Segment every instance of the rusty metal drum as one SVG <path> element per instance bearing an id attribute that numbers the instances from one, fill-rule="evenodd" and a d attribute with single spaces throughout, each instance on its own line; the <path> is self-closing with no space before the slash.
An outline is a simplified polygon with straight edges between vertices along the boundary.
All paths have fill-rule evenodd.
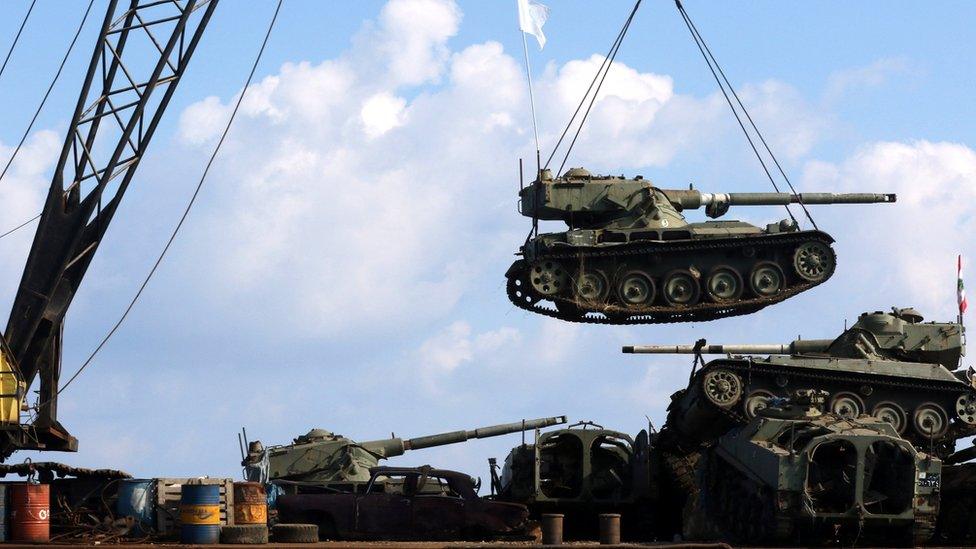
<path id="1" fill-rule="evenodd" d="M 50 485 L 44 484 L 14 483 L 9 485 L 10 509 L 9 519 L 11 532 L 10 539 L 15 542 L 48 542 L 50 537 L 50 512 L 49 508 L 50 496 Z"/>
<path id="2" fill-rule="evenodd" d="M 180 518 L 180 542 L 186 544 L 219 544 L 220 524 L 220 501 L 219 486 L 214 484 L 209 485 L 199 484 L 183 484 L 181 491 Z"/>
<path id="3" fill-rule="evenodd" d="M 233 486 L 234 490 L 234 525 L 249 525 L 254 524 L 267 525 L 267 497 L 264 485 L 257 482 L 235 482 Z"/>

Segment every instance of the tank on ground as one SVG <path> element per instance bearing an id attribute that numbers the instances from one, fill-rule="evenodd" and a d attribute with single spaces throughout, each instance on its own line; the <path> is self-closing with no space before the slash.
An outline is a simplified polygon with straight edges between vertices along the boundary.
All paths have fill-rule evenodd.
<path id="1" fill-rule="evenodd" d="M 976 434 L 976 394 L 971 373 L 959 367 L 964 351 L 964 327 L 956 322 L 925 322 L 916 310 L 893 308 L 891 312 L 863 313 L 854 324 L 834 340 L 798 340 L 786 345 L 707 345 L 704 340 L 693 346 L 625 346 L 624 353 L 726 354 L 730 356 L 710 361 L 694 374 L 687 388 L 674 394 L 660 439 L 661 447 L 677 455 L 690 455 L 734 426 L 745 424 L 774 397 L 786 397 L 797 387 L 813 388 L 829 392 L 828 411 L 852 419 L 867 414 L 890 424 L 895 431 L 922 450 L 931 450 L 941 459 L 951 454 L 958 439 Z M 751 353 L 771 354 L 764 358 L 745 356 Z"/>
<path id="2" fill-rule="evenodd" d="M 370 478 L 369 469 L 378 465 L 379 460 L 401 455 L 408 451 L 464 442 L 471 439 L 492 437 L 566 423 L 566 416 L 557 416 L 438 434 L 408 439 L 392 438 L 359 442 L 323 429 L 313 429 L 286 445 L 264 447 L 259 440 L 250 442 L 248 454 L 243 463 L 247 480 L 259 482 L 273 482 L 282 486 L 321 488 L 332 490 L 354 490 L 364 487 Z"/>
<path id="3" fill-rule="evenodd" d="M 685 526 L 746 544 L 767 544 L 839 542 L 845 547 L 857 542 L 924 544 L 932 537 L 939 505 L 942 461 L 920 451 L 898 435 L 890 423 L 868 415 L 853 419 L 819 411 L 826 392 L 798 390 L 791 405 L 766 407 L 747 423 L 723 435 L 701 455 L 698 472 L 701 489 L 698 498 L 689 508 Z M 689 531 L 691 537 L 703 537 L 701 532 Z"/>
<path id="4" fill-rule="evenodd" d="M 707 320 L 753 312 L 825 282 L 833 274 L 836 262 L 831 236 L 819 230 L 802 230 L 789 219 L 762 228 L 740 221 L 687 222 L 682 210 L 705 208 L 708 217 L 724 216 L 730 206 L 749 206 L 888 203 L 896 201 L 895 194 L 835 193 L 705 193 L 695 190 L 661 189 L 639 176 L 634 179 L 595 175 L 576 167 L 555 180 L 548 170 L 543 170 L 540 178 L 520 191 L 520 213 L 538 220 L 559 220 L 568 223 L 568 231 L 530 236 L 506 274 L 509 299 L 519 308 L 569 321 L 605 323 L 651 323 Z"/>
<path id="5" fill-rule="evenodd" d="M 535 442 L 514 447 L 506 457 L 499 476 L 495 459 L 491 458 L 492 498 L 527 505 L 534 518 L 539 519 L 543 513 L 560 513 L 565 515 L 564 525 L 566 536 L 578 539 L 596 533 L 598 514 L 608 512 L 623 513 L 622 525 L 628 538 L 638 534 L 646 535 L 654 532 L 654 514 L 650 511 L 654 494 L 650 475 L 648 431 L 641 431 L 635 439 L 624 433 L 604 428 L 591 422 L 581 422 L 568 427 L 535 434 Z"/>

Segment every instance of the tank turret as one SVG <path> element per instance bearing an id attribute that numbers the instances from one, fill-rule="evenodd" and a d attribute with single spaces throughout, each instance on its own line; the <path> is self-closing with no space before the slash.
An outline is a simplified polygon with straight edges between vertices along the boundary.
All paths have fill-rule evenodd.
<path id="1" fill-rule="evenodd" d="M 464 442 L 471 439 L 492 437 L 566 423 L 566 416 L 556 416 L 466 430 L 456 431 L 408 439 L 393 437 L 373 441 L 359 442 L 323 429 L 312 429 L 306 434 L 295 438 L 292 444 L 259 448 L 255 451 L 250 451 L 243 464 L 249 480 L 264 482 L 283 481 L 314 485 L 329 485 L 339 483 L 363 483 L 369 480 L 369 468 L 377 466 L 379 460 L 401 455 L 408 451 Z"/>
<path id="2" fill-rule="evenodd" d="M 522 247 L 519 258 L 507 271 L 509 297 L 515 305 L 537 313 L 573 321 L 617 324 L 706 320 L 753 312 L 825 282 L 833 273 L 836 262 L 830 235 L 818 230 L 801 230 L 792 218 L 760 227 L 738 221 L 689 222 L 681 212 L 703 208 L 710 218 L 722 217 L 731 206 L 755 206 L 895 203 L 895 194 L 851 193 L 707 193 L 692 189 L 662 189 L 639 176 L 633 179 L 611 176 L 595 176 L 581 168 L 573 168 L 557 179 L 544 169 L 539 179 L 520 191 L 520 213 L 536 220 L 565 221 L 568 231 L 532 235 Z"/>
<path id="3" fill-rule="evenodd" d="M 976 391 L 972 374 L 960 365 L 964 352 L 964 327 L 959 322 L 923 322 L 923 316 L 912 308 L 894 308 L 889 312 L 862 313 L 855 323 L 834 339 L 796 340 L 787 344 L 765 345 L 741 344 L 712 346 L 701 339 L 696 345 L 655 345 L 623 347 L 624 353 L 728 355 L 708 362 L 693 375 L 688 388 L 673 395 L 662 440 L 682 453 L 693 451 L 700 444 L 711 442 L 732 425 L 748 422 L 773 399 L 787 397 L 797 383 L 830 393 L 827 410 L 840 416 L 854 418 L 868 414 L 891 424 L 897 432 L 924 450 L 933 449 L 943 459 L 952 452 L 956 440 L 976 434 Z"/>

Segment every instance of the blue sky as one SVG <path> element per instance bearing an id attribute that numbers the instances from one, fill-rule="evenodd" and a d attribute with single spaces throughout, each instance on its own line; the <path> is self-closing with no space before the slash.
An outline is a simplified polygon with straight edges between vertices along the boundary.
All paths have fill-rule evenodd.
<path id="1" fill-rule="evenodd" d="M 237 475 L 236 430 L 242 425 L 266 443 L 281 443 L 316 426 L 364 439 L 416 435 L 562 413 L 636 434 L 648 417 L 660 424 L 669 395 L 686 381 L 689 357 L 646 358 L 620 355 L 624 343 L 783 341 L 797 337 L 830 337 L 861 311 L 915 304 L 933 320 L 954 317 L 954 254 L 971 256 L 976 186 L 970 46 L 976 9 L 971 3 L 821 2 L 811 4 L 686 2 L 688 9 L 801 190 L 899 192 L 896 206 L 816 208 L 816 221 L 838 240 L 839 269 L 830 283 L 750 317 L 672 326 L 628 327 L 579 326 L 535 317 L 512 308 L 504 295 L 503 275 L 529 224 L 515 213 L 517 158 L 532 156 L 531 126 L 513 2 L 445 2 L 434 0 L 340 3 L 288 0 L 245 105 L 189 223 L 132 317 L 90 368 L 62 397 L 61 420 L 82 441 L 79 454 L 44 456 L 90 466 L 123 468 L 142 476 Z M 664 187 L 689 184 L 711 191 L 769 190 L 671 2 L 657 1 L 641 7 L 571 163 L 610 173 L 644 174 Z M 64 370 L 72 372 L 115 320 L 157 254 L 193 187 L 241 84 L 274 6 L 271 2 L 222 3 L 68 317 Z M 544 144 L 551 144 L 631 6 L 628 2 L 553 2 L 544 52 L 530 44 Z M 0 160 L 8 157 L 65 48 L 85 5 L 41 0 L 0 83 Z M 21 157 L 0 185 L 0 230 L 34 214 L 46 189 L 104 3 L 98 1 L 90 23 Z M 403 456 L 398 464 L 432 463 L 484 476 L 487 456 L 503 457 L 518 435 Z M 32 235 L 28 230 L 0 242 L 0 310 L 8 310 Z M 29 2 L 16 0 L 0 5 L 0 48 L 6 48 Z M 751 208 L 727 216 L 762 224 L 780 219 L 783 212 Z"/>

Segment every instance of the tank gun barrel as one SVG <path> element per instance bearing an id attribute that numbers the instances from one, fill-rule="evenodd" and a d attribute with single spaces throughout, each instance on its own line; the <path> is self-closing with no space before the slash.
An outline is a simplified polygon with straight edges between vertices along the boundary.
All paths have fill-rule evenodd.
<path id="1" fill-rule="evenodd" d="M 808 204 L 855 204 L 888 203 L 896 202 L 897 198 L 896 194 L 890 193 L 802 193 L 798 194 L 782 193 L 707 193 L 694 190 L 683 190 L 679 191 L 667 190 L 666 193 L 671 201 L 681 205 L 684 209 L 697 209 L 702 207 L 735 206 L 769 206 L 786 205 L 799 203 Z"/>
<path id="2" fill-rule="evenodd" d="M 393 438 L 360 443 L 361 446 L 385 458 L 401 455 L 407 451 L 465 442 L 470 439 L 491 437 L 567 423 L 567 416 L 554 416 L 478 428 L 471 430 L 462 430 L 418 437 L 409 439 Z"/>
<path id="3" fill-rule="evenodd" d="M 833 340 L 797 340 L 787 344 L 739 344 L 723 345 L 719 344 L 711 345 L 707 344 L 700 347 L 693 345 L 646 345 L 624 346 L 621 352 L 629 354 L 722 354 L 744 355 L 751 354 L 778 355 L 790 355 L 826 351 Z"/>
<path id="4" fill-rule="evenodd" d="M 566 416 L 557 416 L 522 421 L 479 428 L 471 430 L 463 430 L 413 438 L 405 440 L 403 445 L 405 450 L 414 450 L 443 445 L 465 442 L 470 439 L 486 438 L 546 427 L 566 423 Z"/>

